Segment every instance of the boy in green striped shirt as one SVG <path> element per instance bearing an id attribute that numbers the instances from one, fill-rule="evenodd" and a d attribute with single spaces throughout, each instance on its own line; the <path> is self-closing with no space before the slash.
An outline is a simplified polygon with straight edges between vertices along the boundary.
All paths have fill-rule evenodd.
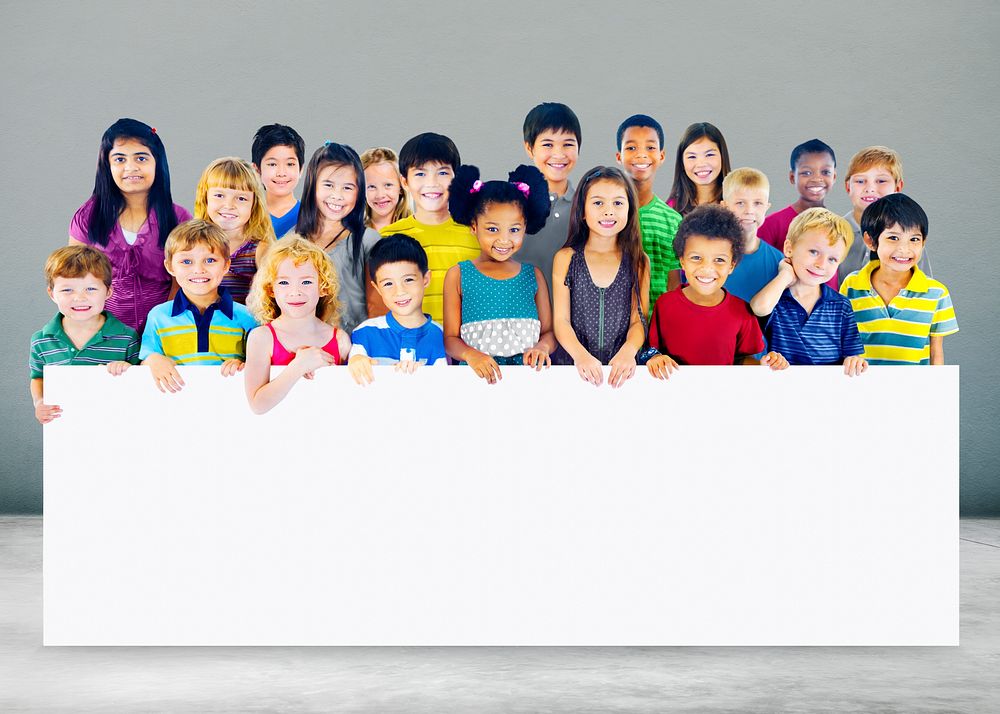
<path id="1" fill-rule="evenodd" d="M 45 270 L 49 296 L 58 306 L 59 311 L 50 322 L 32 336 L 29 359 L 30 391 L 38 422 L 45 424 L 62 415 L 60 406 L 43 403 L 43 373 L 45 365 L 105 365 L 111 375 L 121 375 L 130 365 L 138 362 L 139 340 L 136 332 L 104 310 L 105 302 L 111 294 L 112 267 L 105 255 L 92 247 L 76 244 L 55 250 L 46 261 Z"/>
<path id="2" fill-rule="evenodd" d="M 673 239 L 683 217 L 653 193 L 656 171 L 665 159 L 663 147 L 664 137 L 662 126 L 650 116 L 637 114 L 623 120 L 617 131 L 617 160 L 632 179 L 636 188 L 643 248 L 650 260 L 649 304 L 651 308 L 661 294 L 680 285 L 681 267 L 673 248 Z"/>

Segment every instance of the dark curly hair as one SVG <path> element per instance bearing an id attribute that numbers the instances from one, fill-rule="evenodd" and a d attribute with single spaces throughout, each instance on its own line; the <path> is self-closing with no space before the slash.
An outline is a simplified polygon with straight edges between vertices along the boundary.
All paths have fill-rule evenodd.
<path id="1" fill-rule="evenodd" d="M 730 210 L 715 204 L 706 204 L 691 211 L 680 223 L 673 242 L 673 249 L 679 259 L 683 256 L 687 240 L 691 236 L 702 236 L 711 240 L 723 240 L 731 243 L 734 266 L 744 255 L 743 232 L 739 221 Z"/>
<path id="2" fill-rule="evenodd" d="M 515 203 L 519 205 L 525 217 L 525 234 L 534 235 L 544 226 L 550 210 L 550 201 L 546 179 L 536 167 L 522 164 L 508 174 L 508 181 L 493 180 L 481 183 L 479 190 L 473 190 L 474 185 L 479 179 L 480 173 L 477 167 L 469 165 L 459 167 L 449 189 L 449 211 L 456 223 L 469 226 L 492 204 L 504 204 Z M 515 184 L 524 184 L 528 186 L 527 196 Z"/>

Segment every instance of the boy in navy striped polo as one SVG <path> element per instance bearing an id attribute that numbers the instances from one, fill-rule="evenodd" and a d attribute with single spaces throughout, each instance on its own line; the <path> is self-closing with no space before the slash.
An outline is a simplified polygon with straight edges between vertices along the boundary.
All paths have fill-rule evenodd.
<path id="1" fill-rule="evenodd" d="M 864 348 L 850 302 L 826 284 L 836 273 L 853 240 L 853 230 L 845 219 L 824 208 L 814 207 L 801 212 L 791 223 L 784 245 L 785 260 L 779 265 L 778 275 L 751 299 L 751 308 L 757 316 L 770 315 L 765 328 L 765 335 L 770 348 L 781 353 L 791 365 L 826 365 L 843 364 L 845 375 L 854 376 L 867 370 L 867 361 L 863 358 Z"/>
<path id="2" fill-rule="evenodd" d="M 105 254 L 86 245 L 76 244 L 58 249 L 48 257 L 44 270 L 48 286 L 48 294 L 60 309 L 50 322 L 32 336 L 29 359 L 30 389 L 36 417 L 40 423 L 45 424 L 62 415 L 60 406 L 43 403 L 43 374 L 45 365 L 105 365 L 111 375 L 121 375 L 130 365 L 138 362 L 139 340 L 136 332 L 104 310 L 106 299 L 111 296 L 112 268 Z"/>

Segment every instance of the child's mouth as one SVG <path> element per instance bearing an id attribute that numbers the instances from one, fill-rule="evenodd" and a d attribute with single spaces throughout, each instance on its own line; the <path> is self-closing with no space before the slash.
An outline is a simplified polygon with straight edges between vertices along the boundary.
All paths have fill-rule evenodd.
<path id="1" fill-rule="evenodd" d="M 860 200 L 865 203 L 873 203 L 878 200 L 879 196 L 863 196 Z"/>
<path id="2" fill-rule="evenodd" d="M 494 246 L 492 251 L 501 255 L 506 255 L 510 253 L 512 249 L 510 246 L 504 247 Z"/>
<path id="3" fill-rule="evenodd" d="M 395 301 L 395 305 L 400 308 L 405 307 L 411 303 L 412 298 L 404 298 Z"/>
<path id="4" fill-rule="evenodd" d="M 821 194 L 825 194 L 827 190 L 826 186 L 810 186 L 806 188 L 809 193 L 817 195 Z"/>
<path id="5" fill-rule="evenodd" d="M 632 165 L 634 169 L 641 170 L 646 170 L 650 168 L 651 164 L 647 163 L 633 163 Z"/>
<path id="6" fill-rule="evenodd" d="M 75 312 L 85 312 L 90 310 L 92 308 L 89 306 L 73 306 L 72 305 L 71 310 Z"/>
<path id="7" fill-rule="evenodd" d="M 699 171 L 695 171 L 694 175 L 701 180 L 707 180 L 713 175 L 714 171 L 712 170 L 703 170 Z"/>
<path id="8" fill-rule="evenodd" d="M 388 199 L 383 201 L 376 201 L 374 205 L 377 209 L 381 210 L 385 210 L 389 208 L 392 204 L 392 200 Z"/>
<path id="9" fill-rule="evenodd" d="M 556 163 L 550 162 L 546 164 L 551 168 L 557 170 L 562 170 L 567 167 L 567 163 Z"/>
<path id="10" fill-rule="evenodd" d="M 600 226 L 606 228 L 613 228 L 618 222 L 614 220 L 603 220 L 598 222 Z"/>
<path id="11" fill-rule="evenodd" d="M 696 276 L 695 279 L 698 283 L 705 285 L 710 285 L 716 282 L 717 278 L 715 277 Z"/>

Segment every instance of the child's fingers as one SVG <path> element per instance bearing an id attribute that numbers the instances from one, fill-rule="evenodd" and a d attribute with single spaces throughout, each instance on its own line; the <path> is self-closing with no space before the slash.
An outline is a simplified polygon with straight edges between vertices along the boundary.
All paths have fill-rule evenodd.
<path id="1" fill-rule="evenodd" d="M 302 375 L 304 379 L 313 380 L 315 377 L 315 372 L 313 371 L 310 371 L 306 372 Z"/>

